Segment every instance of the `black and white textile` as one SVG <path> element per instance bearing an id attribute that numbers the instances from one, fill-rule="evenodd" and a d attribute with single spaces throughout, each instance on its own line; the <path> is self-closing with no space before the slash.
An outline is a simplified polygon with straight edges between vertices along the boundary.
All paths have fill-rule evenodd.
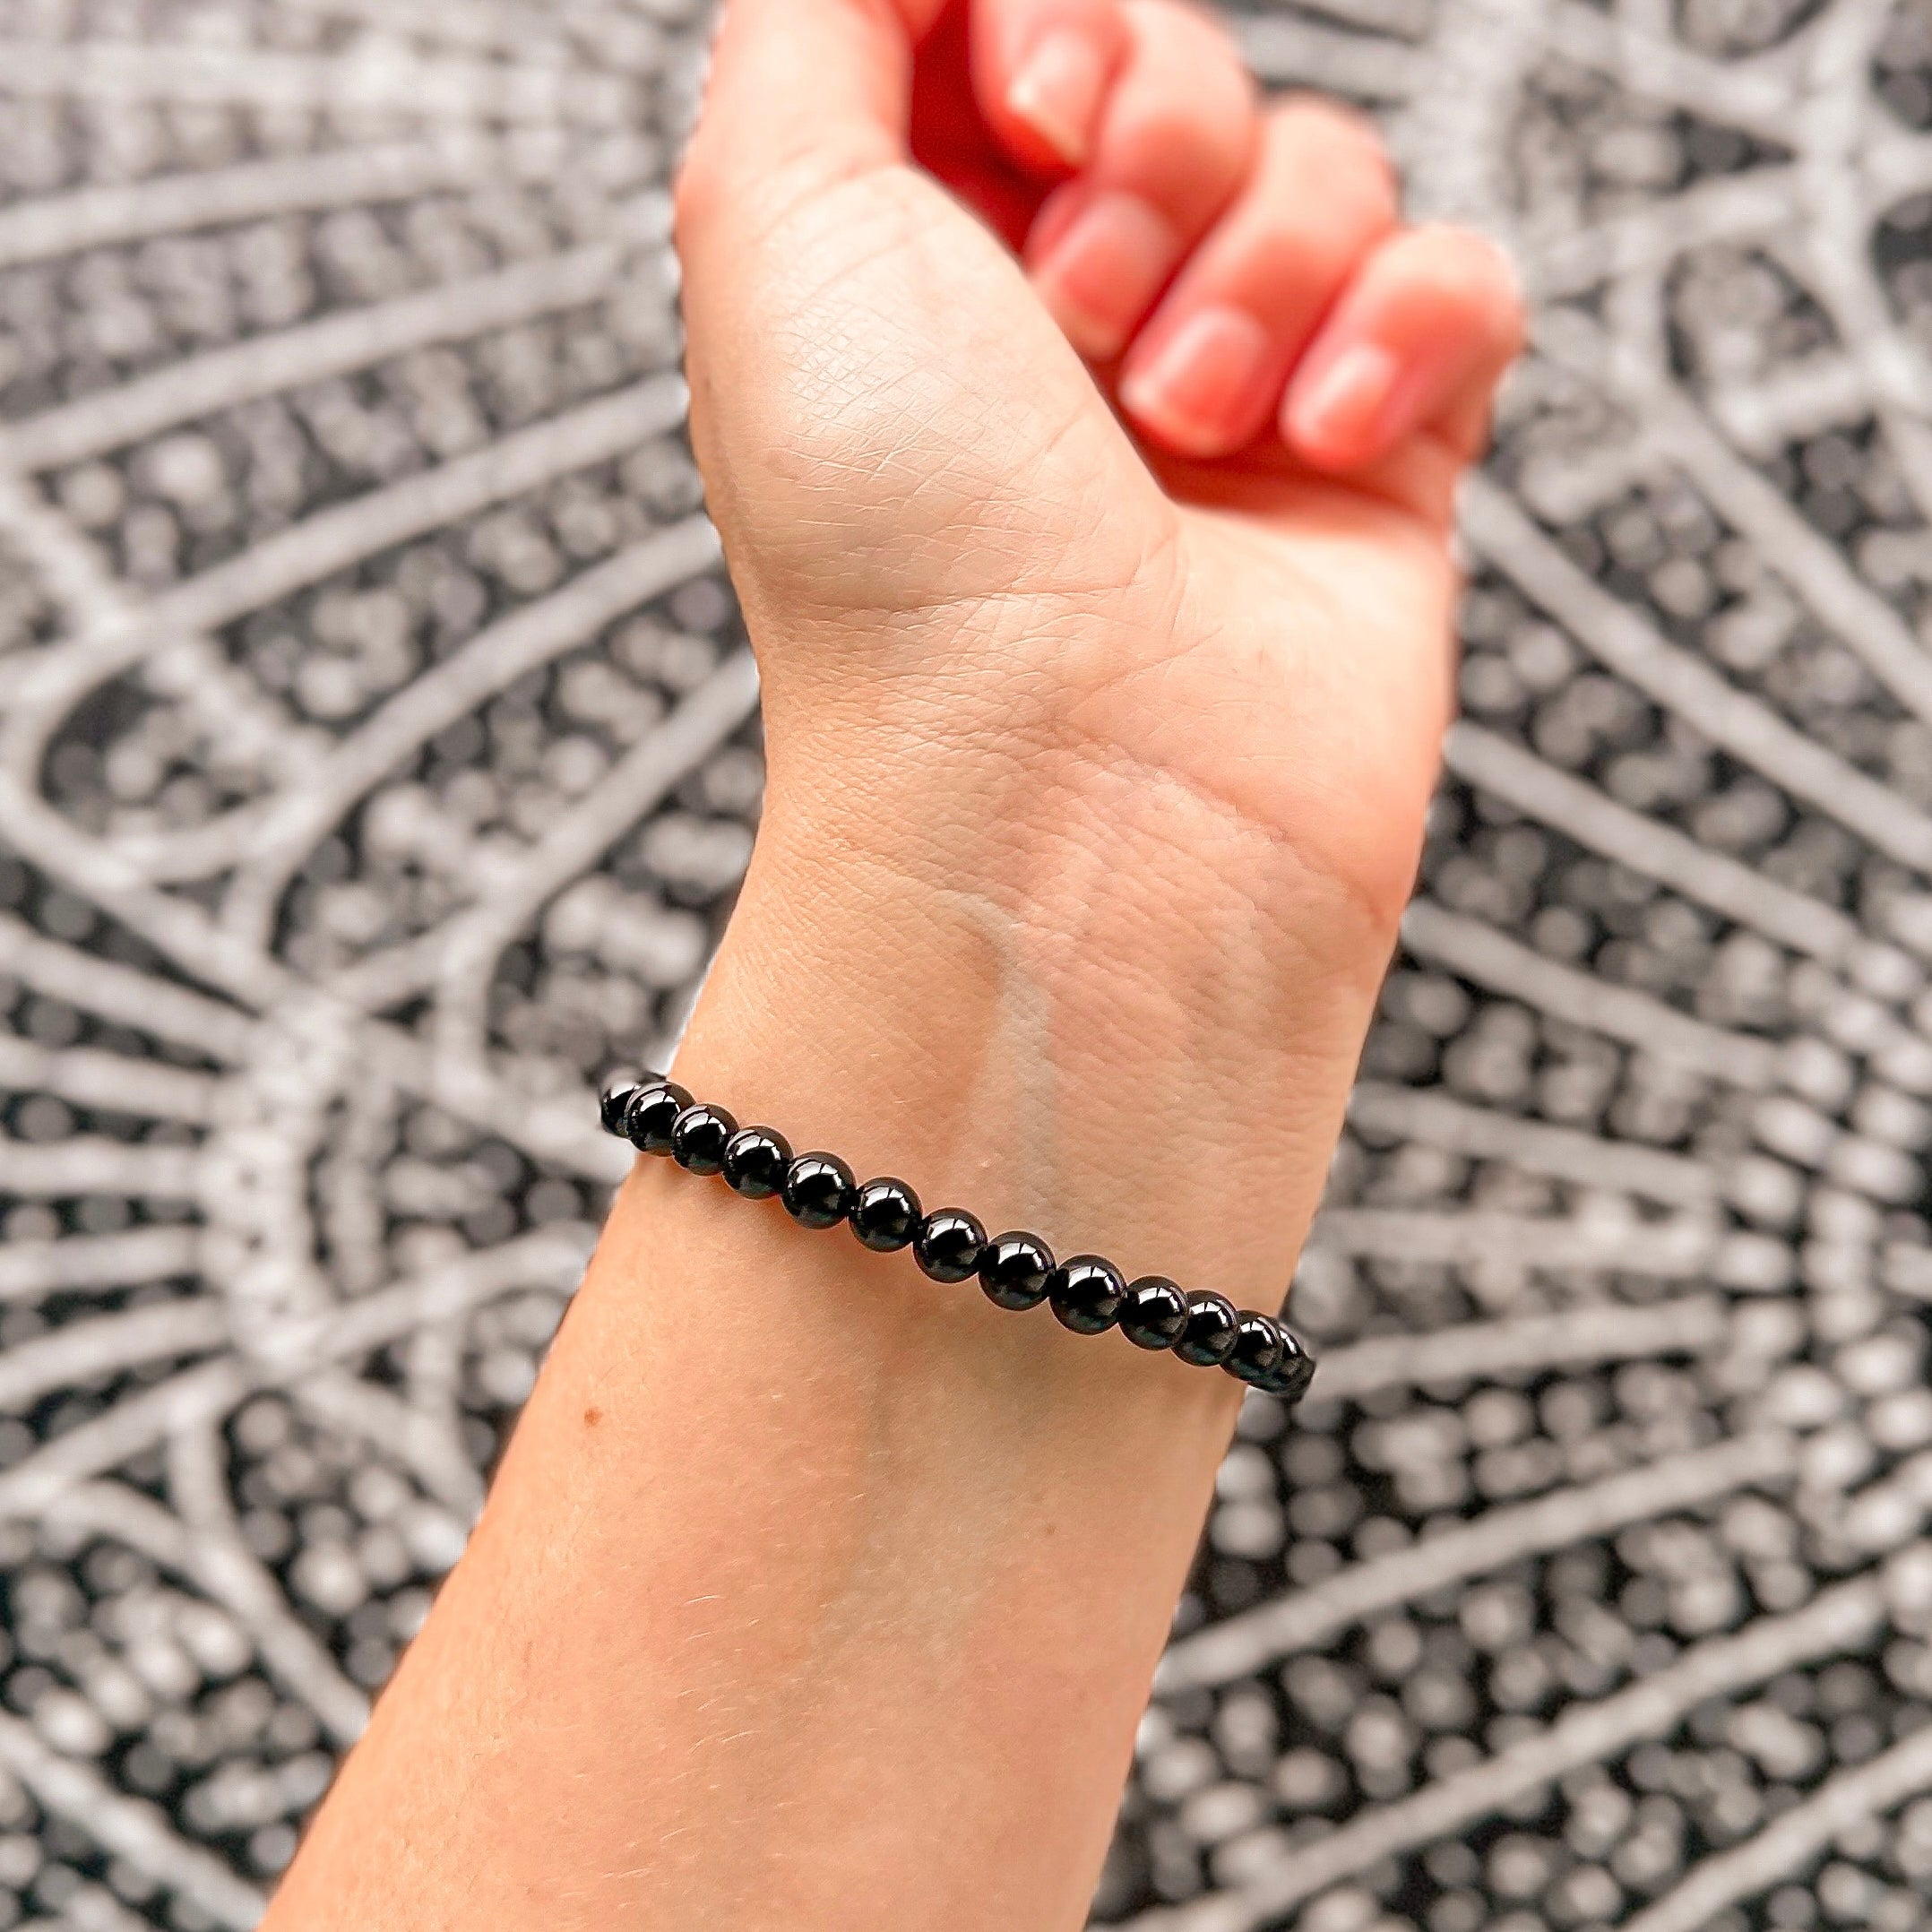
<path id="1" fill-rule="evenodd" d="M 0 0 L 0 1919 L 94 1932 L 246 1927 L 462 1538 L 622 1164 L 585 1097 L 594 1073 L 674 1030 L 743 868 L 762 788 L 755 682 L 685 444 L 665 180 L 703 59 L 698 0 Z M 1148 1718 L 1097 1917 L 1152 1932 L 1920 1928 L 1932 1913 L 1932 1246 L 1924 1155 L 1932 1135 L 1932 6 L 1922 0 L 1305 0 L 1247 12 L 1242 31 L 1270 82 L 1331 87 L 1384 118 L 1419 211 L 1477 220 L 1518 251 L 1538 316 L 1487 476 L 1470 492 L 1464 695 L 1422 884 L 1293 1307 L 1324 1365 L 1296 1422 L 1251 1402 Z"/>

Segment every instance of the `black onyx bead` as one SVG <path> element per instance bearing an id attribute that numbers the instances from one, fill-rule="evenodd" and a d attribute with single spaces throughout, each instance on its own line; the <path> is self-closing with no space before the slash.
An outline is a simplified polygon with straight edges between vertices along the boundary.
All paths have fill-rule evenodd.
<path id="1" fill-rule="evenodd" d="M 721 1171 L 725 1150 L 737 1126 L 734 1116 L 721 1108 L 700 1101 L 682 1110 L 674 1124 L 672 1133 L 673 1159 L 686 1170 L 700 1175 L 715 1175 Z"/>
<path id="2" fill-rule="evenodd" d="M 817 1229 L 832 1228 L 847 1218 L 854 1203 L 856 1188 L 852 1171 L 844 1162 L 830 1153 L 808 1153 L 794 1158 L 787 1172 L 781 1191 L 786 1210 L 803 1226 Z"/>
<path id="3" fill-rule="evenodd" d="M 1282 1347 L 1281 1358 L 1265 1380 L 1255 1384 L 1264 1392 L 1289 1402 L 1296 1402 L 1305 1393 L 1315 1372 L 1315 1362 L 1297 1336 L 1278 1324 Z"/>
<path id="4" fill-rule="evenodd" d="M 1091 1255 L 1076 1256 L 1058 1265 L 1050 1278 L 1048 1293 L 1054 1314 L 1063 1325 L 1076 1333 L 1087 1334 L 1101 1333 L 1117 1322 L 1127 1297 L 1125 1281 L 1119 1271 L 1105 1258 Z"/>
<path id="5" fill-rule="evenodd" d="M 730 1136 L 724 1149 L 721 1171 L 729 1187 L 746 1198 L 765 1199 L 780 1193 L 793 1156 L 788 1142 L 772 1129 L 753 1126 L 740 1129 Z"/>
<path id="6" fill-rule="evenodd" d="M 939 1210 L 922 1218 L 914 1239 L 914 1255 L 919 1267 L 933 1281 L 947 1283 L 961 1282 L 975 1273 L 988 1242 L 984 1227 L 971 1213 L 959 1210 Z"/>
<path id="7" fill-rule="evenodd" d="M 1187 1298 L 1182 1289 L 1171 1280 L 1156 1274 L 1137 1279 L 1128 1287 L 1118 1325 L 1126 1338 L 1137 1347 L 1151 1351 L 1173 1349 L 1186 1329 L 1189 1313 Z"/>
<path id="8" fill-rule="evenodd" d="M 1235 1349 L 1238 1318 L 1236 1309 L 1224 1297 L 1211 1293 L 1197 1293 L 1189 1297 L 1186 1324 L 1174 1350 L 1180 1358 L 1198 1367 L 1214 1367 L 1225 1363 Z"/>
<path id="9" fill-rule="evenodd" d="M 922 1212 L 918 1195 L 907 1184 L 894 1177 L 884 1177 L 867 1181 L 859 1189 L 850 1219 L 857 1238 L 867 1248 L 881 1253 L 898 1251 L 911 1243 L 919 1230 Z"/>
<path id="10" fill-rule="evenodd" d="M 1252 1386 L 1262 1387 L 1280 1365 L 1283 1351 L 1281 1330 L 1274 1321 L 1264 1314 L 1243 1311 L 1238 1317 L 1234 1345 L 1223 1366 L 1229 1374 Z"/>
<path id="11" fill-rule="evenodd" d="M 1026 1231 L 1010 1231 L 988 1243 L 979 1259 L 978 1272 L 983 1290 L 995 1304 L 1008 1310 L 1020 1311 L 1031 1308 L 1046 1298 L 1056 1260 L 1046 1242 Z"/>
<path id="12" fill-rule="evenodd" d="M 647 1087 L 658 1083 L 661 1076 L 647 1072 L 632 1071 L 611 1075 L 600 1091 L 599 1106 L 601 1126 L 606 1133 L 621 1137 L 625 1134 L 627 1111 L 634 1099 Z"/>
<path id="13" fill-rule="evenodd" d="M 646 1153 L 666 1155 L 672 1151 L 672 1129 L 679 1115 L 694 1103 L 688 1091 L 674 1082 L 661 1080 L 647 1084 L 634 1096 L 625 1116 L 624 1133 L 635 1147 Z"/>

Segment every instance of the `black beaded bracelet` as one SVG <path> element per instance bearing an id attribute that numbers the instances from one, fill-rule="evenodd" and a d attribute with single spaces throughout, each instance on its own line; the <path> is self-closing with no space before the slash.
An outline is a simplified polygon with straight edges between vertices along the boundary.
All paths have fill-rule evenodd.
<path id="1" fill-rule="evenodd" d="M 766 1126 L 740 1127 L 726 1108 L 695 1101 L 687 1091 L 663 1076 L 642 1073 L 617 1076 L 603 1088 L 600 1103 L 603 1128 L 647 1154 L 668 1155 L 691 1173 L 720 1176 L 734 1191 L 752 1200 L 779 1197 L 795 1221 L 822 1229 L 847 1222 L 864 1246 L 879 1253 L 910 1247 L 919 1268 L 933 1281 L 956 1284 L 976 1275 L 986 1296 L 1000 1307 L 1018 1312 L 1048 1302 L 1062 1325 L 1078 1333 L 1098 1334 L 1116 1326 L 1141 1350 L 1171 1352 L 1192 1365 L 1220 1367 L 1251 1387 L 1292 1402 L 1305 1393 L 1316 1366 L 1298 1339 L 1272 1315 L 1238 1309 L 1219 1293 L 1186 1291 L 1166 1276 L 1148 1275 L 1128 1283 L 1113 1263 L 1091 1254 L 1057 1262 L 1044 1239 L 1014 1230 L 991 1238 L 973 1214 L 955 1208 L 926 1212 L 911 1186 L 890 1176 L 858 1184 L 848 1164 L 828 1152 L 794 1153 L 784 1136 Z"/>

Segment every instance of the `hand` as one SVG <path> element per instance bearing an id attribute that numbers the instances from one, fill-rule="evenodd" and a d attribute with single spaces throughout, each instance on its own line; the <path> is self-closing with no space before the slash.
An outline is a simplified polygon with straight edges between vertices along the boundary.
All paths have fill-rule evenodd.
<path id="1" fill-rule="evenodd" d="M 690 1044 L 712 1093 L 756 1110 L 780 1075 L 743 1041 L 760 1007 L 791 1005 L 786 1055 L 899 1054 L 915 1098 L 950 1091 L 978 1120 L 945 1143 L 1013 1218 L 1054 1216 L 1049 1239 L 1113 1240 L 1126 1261 L 1278 1298 L 1313 1203 L 1412 874 L 1451 693 L 1449 527 L 1455 479 L 1483 440 L 1492 386 L 1519 344 L 1520 307 L 1504 261 L 1476 236 L 1401 225 L 1389 167 L 1367 125 L 1319 100 L 1259 103 L 1229 42 L 1202 13 L 1162 0 L 732 0 L 678 198 L 697 448 L 763 669 L 772 782 L 767 820 L 745 899 Z M 835 1070 L 814 1068 L 784 1092 L 808 1113 Z M 904 1169 L 907 1141 L 875 1121 L 881 1164 Z"/>

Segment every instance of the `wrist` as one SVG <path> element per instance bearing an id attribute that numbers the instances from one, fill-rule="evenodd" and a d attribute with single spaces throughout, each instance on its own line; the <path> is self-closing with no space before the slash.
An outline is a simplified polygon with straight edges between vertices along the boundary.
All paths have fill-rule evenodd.
<path id="1" fill-rule="evenodd" d="M 1062 1253 L 1100 1247 L 1132 1272 L 1162 1272 L 1263 1308 L 1277 1307 L 1322 1185 L 1387 953 L 1387 936 L 1287 844 L 1168 774 L 1114 770 L 1048 749 L 1004 760 L 939 750 L 923 757 L 873 740 L 868 758 L 774 789 L 746 887 L 677 1060 L 680 1079 L 739 1115 L 776 1125 L 798 1145 L 835 1149 L 862 1173 L 897 1173 L 931 1206 L 968 1206 L 992 1229 L 1031 1227 Z"/>

